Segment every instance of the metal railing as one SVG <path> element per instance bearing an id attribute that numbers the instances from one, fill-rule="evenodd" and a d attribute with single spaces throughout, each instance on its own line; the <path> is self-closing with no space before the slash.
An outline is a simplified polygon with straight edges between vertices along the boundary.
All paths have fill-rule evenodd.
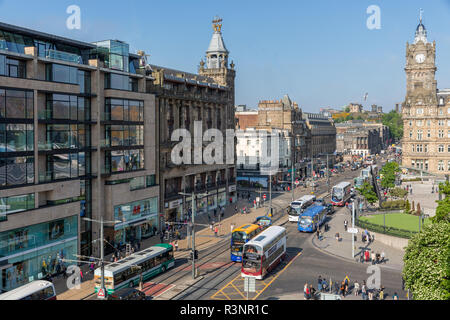
<path id="1" fill-rule="evenodd" d="M 395 228 L 393 227 L 376 224 L 360 220 L 361 219 L 356 219 L 356 223 L 355 221 L 356 226 L 375 232 L 400 238 L 409 239 L 417 233 L 413 231 Z"/>

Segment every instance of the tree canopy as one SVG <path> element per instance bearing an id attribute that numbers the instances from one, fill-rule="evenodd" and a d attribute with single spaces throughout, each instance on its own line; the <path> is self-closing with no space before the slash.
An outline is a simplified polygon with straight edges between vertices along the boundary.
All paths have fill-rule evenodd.
<path id="1" fill-rule="evenodd" d="M 422 232 L 417 234 L 410 239 L 404 255 L 404 264 L 403 275 L 406 287 L 412 291 L 414 299 L 419 300 L 450 300 L 450 223 L 447 221 L 442 221 L 425 226 Z"/>
<path id="2" fill-rule="evenodd" d="M 438 205 L 435 217 L 433 217 L 433 221 L 437 222 L 441 221 L 445 221 L 450 222 L 450 184 L 447 180 L 445 184 L 440 184 L 439 191 L 440 189 L 440 193 L 444 195 L 446 197 L 441 201 L 437 201 Z"/>
<path id="3" fill-rule="evenodd" d="M 377 195 L 374 190 L 373 186 L 369 183 L 368 182 L 364 182 L 364 184 L 359 188 L 356 189 L 365 197 L 365 199 L 371 204 L 373 204 L 378 201 L 378 199 Z"/>
<path id="4" fill-rule="evenodd" d="M 388 126 L 393 136 L 396 140 L 399 140 L 403 138 L 403 122 L 401 114 L 400 114 L 393 110 L 393 111 L 383 115 L 382 121 L 383 125 L 384 125 Z"/>
<path id="5" fill-rule="evenodd" d="M 382 174 L 381 185 L 384 189 L 385 188 L 391 189 L 395 187 L 395 184 L 396 174 L 401 171 L 398 163 L 394 162 L 388 162 L 380 171 L 381 176 Z"/>

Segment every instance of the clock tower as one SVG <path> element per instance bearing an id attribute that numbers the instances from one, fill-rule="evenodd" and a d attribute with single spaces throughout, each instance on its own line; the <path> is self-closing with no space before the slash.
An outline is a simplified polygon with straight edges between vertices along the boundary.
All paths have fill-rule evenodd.
<path id="1" fill-rule="evenodd" d="M 436 42 L 430 43 L 427 39 L 427 31 L 422 21 L 422 12 L 419 24 L 416 29 L 414 42 L 406 45 L 406 96 L 403 106 L 402 115 L 404 126 L 404 136 L 402 141 L 403 155 L 402 163 L 405 167 L 440 175 L 450 171 L 450 109 L 446 102 L 449 96 L 446 90 L 438 91 L 435 76 L 437 70 L 436 65 Z"/>
<path id="2" fill-rule="evenodd" d="M 405 104 L 405 111 L 413 111 L 408 109 L 418 106 L 432 106 L 437 104 L 437 83 L 435 79 L 435 74 L 437 70 L 435 62 L 436 54 L 436 42 L 430 43 L 427 40 L 427 32 L 425 27 L 422 22 L 422 16 L 416 30 L 414 42 L 413 44 L 407 43 L 406 54 L 406 62 L 407 90 Z"/>

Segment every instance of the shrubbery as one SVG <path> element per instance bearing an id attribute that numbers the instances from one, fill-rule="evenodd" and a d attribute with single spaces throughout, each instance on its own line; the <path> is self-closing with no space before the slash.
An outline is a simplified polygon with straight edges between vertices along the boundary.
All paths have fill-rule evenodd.
<path id="1" fill-rule="evenodd" d="M 396 209 L 401 210 L 405 209 L 406 203 L 406 201 L 404 200 L 397 200 L 395 201 L 388 201 L 383 203 L 382 206 L 383 209 L 387 209 L 389 210 Z"/>

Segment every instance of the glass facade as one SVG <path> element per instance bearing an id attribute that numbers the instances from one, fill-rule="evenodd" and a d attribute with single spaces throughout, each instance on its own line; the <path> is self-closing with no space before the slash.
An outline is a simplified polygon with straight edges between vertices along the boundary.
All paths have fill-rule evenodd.
<path id="1" fill-rule="evenodd" d="M 51 150 L 68 149 L 81 149 L 89 147 L 89 143 L 86 142 L 90 140 L 86 136 L 86 126 L 81 124 L 75 125 L 64 124 L 60 125 L 47 125 L 47 138 L 48 144 Z"/>
<path id="2" fill-rule="evenodd" d="M 34 104 L 33 91 L 22 90 L 4 89 L 0 88 L 0 119 L 4 118 L 17 119 L 33 119 L 34 115 Z"/>
<path id="3" fill-rule="evenodd" d="M 34 151 L 34 124 L 0 124 L 0 153 L 17 152 L 29 152 Z"/>
<path id="4" fill-rule="evenodd" d="M 154 235 L 154 228 L 158 229 L 158 197 L 138 201 L 117 206 L 114 209 L 115 220 L 122 221 L 120 224 L 116 224 L 114 228 L 115 232 L 114 241 L 117 244 L 129 242 L 135 240 L 137 240 Z"/>
<path id="5" fill-rule="evenodd" d="M 47 176 L 48 174 L 47 180 L 59 180 L 72 179 L 85 176 L 86 174 L 87 161 L 89 161 L 86 156 L 86 153 L 82 152 L 75 153 L 61 154 L 51 155 L 47 156 Z"/>
<path id="6" fill-rule="evenodd" d="M 133 78 L 128 76 L 111 73 L 107 74 L 105 74 L 105 89 L 109 89 L 124 90 L 129 91 L 138 92 L 138 79 Z"/>
<path id="7" fill-rule="evenodd" d="M 89 121 L 90 119 L 91 106 L 90 105 L 90 99 L 71 95 L 51 94 L 47 94 L 47 104 L 46 102 L 47 107 L 44 119 L 66 120 L 81 121 Z"/>
<path id="8" fill-rule="evenodd" d="M 0 156 L 0 187 L 7 187 L 25 185 L 34 183 L 34 157 L 4 157 Z"/>
<path id="9" fill-rule="evenodd" d="M 3 55 L 0 55 L 0 76 L 4 76 L 18 78 L 26 78 L 26 62 L 20 60 L 9 58 Z"/>
<path id="10" fill-rule="evenodd" d="M 29 194 L 25 195 L 21 195 L 17 196 L 7 197 L 0 198 L 0 215 L 6 215 L 25 211 L 35 209 L 35 194 Z"/>
<path id="11" fill-rule="evenodd" d="M 114 147 L 115 146 L 144 146 L 144 126 L 126 125 L 105 125 L 105 138 L 109 145 Z"/>
<path id="12" fill-rule="evenodd" d="M 99 58 L 102 62 L 103 61 L 108 68 L 114 69 L 126 72 L 129 72 L 129 45 L 123 42 L 115 40 L 108 40 L 95 43 L 98 47 L 97 50 L 92 50 L 91 57 Z"/>
<path id="13" fill-rule="evenodd" d="M 0 233 L 0 290 L 8 291 L 28 283 L 32 281 L 40 279 L 48 275 L 53 275 L 62 270 L 62 258 L 75 259 L 78 252 L 78 243 L 77 239 L 78 231 L 78 217 L 75 216 L 63 219 L 3 232 Z"/>
<path id="14" fill-rule="evenodd" d="M 144 102 L 142 101 L 129 100 L 119 99 L 113 99 L 107 98 L 105 102 L 105 120 L 118 121 L 140 122 L 144 122 Z"/>
<path id="15" fill-rule="evenodd" d="M 70 66 L 57 64 L 46 64 L 46 80 L 48 81 L 65 83 L 79 85 L 80 87 L 80 93 L 85 94 L 91 94 L 91 79 L 90 72 L 88 71 L 79 70 L 78 68 Z"/>
<path id="16" fill-rule="evenodd" d="M 105 152 L 105 162 L 106 168 L 110 168 L 110 173 L 121 173 L 135 171 L 145 169 L 144 149 L 138 149 L 136 150 L 123 150 L 109 151 Z"/>

